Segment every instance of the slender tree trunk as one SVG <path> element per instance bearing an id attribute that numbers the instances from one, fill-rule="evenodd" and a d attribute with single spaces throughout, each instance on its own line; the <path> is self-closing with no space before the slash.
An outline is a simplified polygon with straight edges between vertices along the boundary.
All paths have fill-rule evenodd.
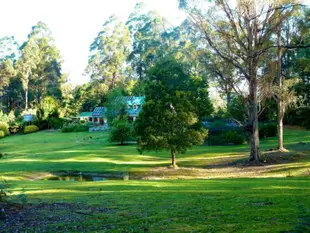
<path id="1" fill-rule="evenodd" d="M 277 79 L 279 91 L 277 101 L 278 99 L 278 114 L 277 112 L 278 118 L 277 116 L 278 122 L 278 147 L 279 151 L 287 151 L 284 147 L 283 140 L 283 121 L 285 110 L 285 108 L 282 97 L 281 92 L 283 84 L 282 69 L 282 59 L 281 40 L 281 29 L 282 23 L 280 23 L 278 27 L 277 34 L 277 47 L 278 45 L 277 52 L 278 65 L 277 70 Z M 282 20 L 281 15 L 281 11 L 279 11 L 279 20 Z"/>
<path id="2" fill-rule="evenodd" d="M 116 73 L 114 72 L 112 76 L 111 89 L 114 89 L 116 86 Z"/>
<path id="3" fill-rule="evenodd" d="M 26 87 L 25 90 L 25 110 L 28 110 L 28 87 Z"/>
<path id="4" fill-rule="evenodd" d="M 259 137 L 258 118 L 258 114 L 257 110 L 258 106 L 257 93 L 257 79 L 258 78 L 254 77 L 250 80 L 249 99 L 249 113 L 248 128 L 250 139 L 250 146 L 251 150 L 249 158 L 249 161 L 254 161 L 252 162 L 258 163 L 260 159 L 260 144 Z"/>
<path id="5" fill-rule="evenodd" d="M 171 151 L 172 165 L 170 165 L 174 168 L 177 168 L 176 159 L 176 154 L 174 150 L 172 148 Z"/>
<path id="6" fill-rule="evenodd" d="M 229 108 L 231 101 L 232 97 L 231 99 L 231 91 L 227 91 L 226 96 L 227 94 L 227 110 Z"/>

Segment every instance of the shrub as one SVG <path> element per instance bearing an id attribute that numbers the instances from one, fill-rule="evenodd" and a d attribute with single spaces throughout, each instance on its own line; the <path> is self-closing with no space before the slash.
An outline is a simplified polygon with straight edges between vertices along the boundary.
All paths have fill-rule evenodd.
<path id="1" fill-rule="evenodd" d="M 60 118 L 51 118 L 49 121 L 49 123 L 50 127 L 54 129 L 58 129 L 62 128 L 62 127 L 64 123 L 64 119 Z"/>
<path id="2" fill-rule="evenodd" d="M 227 144 L 232 144 L 239 145 L 244 143 L 245 141 L 245 137 L 241 134 L 235 131 L 229 131 L 225 133 L 224 136 Z"/>
<path id="3" fill-rule="evenodd" d="M 209 136 L 209 141 L 211 145 L 226 145 L 230 144 L 239 145 L 245 143 L 246 139 L 246 134 L 242 130 L 238 129 L 234 130 L 224 130 L 218 131 Z"/>
<path id="4" fill-rule="evenodd" d="M 30 126 L 26 126 L 24 130 L 24 134 L 27 134 L 32 133 L 38 131 L 39 131 L 39 127 L 35 125 L 28 125 Z"/>
<path id="5" fill-rule="evenodd" d="M 9 127 L 7 123 L 1 122 L 0 123 L 0 130 L 4 132 L 5 136 L 8 136 L 9 134 Z"/>
<path id="6" fill-rule="evenodd" d="M 64 124 L 62 128 L 62 132 L 85 132 L 89 130 L 89 126 L 85 124 L 77 123 L 67 123 L 65 124 Z"/>
<path id="7" fill-rule="evenodd" d="M 40 130 L 47 129 L 48 127 L 48 122 L 47 120 L 37 119 L 33 121 L 32 124 L 38 126 L 38 127 Z"/>
<path id="8" fill-rule="evenodd" d="M 259 127 L 259 135 L 260 139 L 271 137 L 275 137 L 277 134 L 277 125 L 273 123 L 271 124 L 260 124 Z"/>
<path id="9" fill-rule="evenodd" d="M 110 133 L 109 141 L 112 142 L 120 142 L 121 145 L 124 145 L 124 142 L 127 141 L 132 138 L 132 128 L 128 121 L 124 120 L 114 120 L 112 129 Z"/>
<path id="10" fill-rule="evenodd" d="M 5 135 L 4 131 L 0 130 L 0 139 L 5 137 Z"/>

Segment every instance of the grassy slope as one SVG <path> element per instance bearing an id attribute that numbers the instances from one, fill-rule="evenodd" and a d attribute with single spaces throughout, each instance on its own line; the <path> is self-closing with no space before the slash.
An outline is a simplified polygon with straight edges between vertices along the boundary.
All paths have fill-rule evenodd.
<path id="1" fill-rule="evenodd" d="M 304 227 L 301 221 L 310 221 L 310 179 L 306 177 L 295 178 L 253 178 L 198 180 L 171 180 L 149 181 L 143 180 L 91 182 L 84 183 L 60 181 L 12 181 L 13 195 L 20 193 L 23 188 L 31 203 L 72 203 L 84 205 L 78 209 L 71 209 L 51 212 L 44 209 L 38 209 L 37 218 L 55 218 L 66 215 L 70 216 L 76 211 L 87 211 L 90 206 L 100 206 L 105 208 L 109 211 L 83 216 L 83 220 L 66 223 L 61 220 L 56 224 L 44 224 L 46 231 L 54 231 L 56 226 L 59 232 L 63 232 L 62 227 L 73 232 L 82 232 L 79 227 L 86 228 L 88 232 L 96 232 L 104 230 L 108 232 L 263 232 L 291 232 L 299 226 Z M 86 133 L 68 134 L 42 132 L 31 135 L 8 137 L 0 142 L 0 150 L 6 153 L 6 157 L 0 160 L 0 176 L 16 179 L 13 175 L 22 174 L 26 171 L 31 172 L 50 172 L 62 170 L 103 171 L 147 171 L 155 167 L 162 167 L 170 164 L 170 158 L 166 152 L 156 153 L 147 153 L 141 156 L 136 151 L 135 146 L 120 147 L 106 143 L 107 135 L 99 133 L 90 134 Z M 184 155 L 179 155 L 179 166 L 202 168 L 214 163 L 219 164 L 232 158 L 237 159 L 244 158 L 248 152 L 247 145 L 228 147 L 209 147 L 199 146 L 194 148 Z M 286 131 L 285 143 L 287 147 L 293 151 L 309 149 L 309 145 L 305 145 L 298 142 L 310 142 L 310 132 L 302 131 Z M 303 161 L 298 161 L 274 167 L 269 173 L 276 176 L 286 176 L 287 172 L 282 173 L 284 169 L 303 171 L 309 168 L 309 157 Z M 267 139 L 262 142 L 262 149 L 274 148 L 276 144 L 276 139 Z M 222 168 L 204 169 L 215 173 Z M 9 232 L 14 229 L 14 225 L 6 229 Z M 39 220 L 33 224 L 41 224 Z M 37 229 L 38 225 L 32 226 Z"/>
<path id="2" fill-rule="evenodd" d="M 52 172 L 73 170 L 87 172 L 147 172 L 156 167 L 163 167 L 170 164 L 169 152 L 163 151 L 158 153 L 154 152 L 148 152 L 141 155 L 136 151 L 136 146 L 117 146 L 107 142 L 107 134 L 99 133 L 71 133 L 65 134 L 61 133 L 41 132 L 34 134 L 8 137 L 0 141 L 0 150 L 6 154 L 4 158 L 0 160 L 0 174 L 8 178 L 23 174 L 26 172 Z M 247 156 L 249 150 L 248 145 L 242 145 L 240 146 L 216 146 L 212 147 L 200 146 L 195 147 L 184 154 L 178 155 L 178 164 L 182 167 L 187 167 L 204 168 L 214 164 L 219 164 L 244 158 Z M 310 131 L 296 131 L 288 130 L 285 136 L 285 145 L 293 151 L 298 150 L 303 151 L 310 148 L 310 145 L 303 145 L 298 142 L 310 142 Z M 275 171 L 268 171 L 268 175 L 277 174 L 284 168 L 282 176 L 286 176 L 288 172 L 284 170 L 289 166 L 298 173 L 303 173 L 305 169 L 310 168 L 309 160 L 302 163 L 292 163 L 274 167 Z M 275 138 L 265 140 L 261 142 L 263 150 L 275 148 L 276 142 Z"/>

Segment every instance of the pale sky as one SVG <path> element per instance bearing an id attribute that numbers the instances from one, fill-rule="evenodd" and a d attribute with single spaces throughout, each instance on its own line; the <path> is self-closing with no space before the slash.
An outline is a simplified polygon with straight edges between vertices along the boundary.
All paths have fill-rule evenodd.
<path id="1" fill-rule="evenodd" d="M 55 40 L 56 45 L 60 51 L 64 61 L 63 68 L 64 72 L 70 73 L 70 79 L 72 83 L 77 84 L 88 82 L 88 77 L 82 75 L 87 65 L 90 44 L 92 43 L 98 32 L 102 30 L 102 25 L 110 15 L 115 14 L 125 22 L 130 14 L 134 9 L 134 7 L 139 0 L 26 0 L 0 0 L 1 4 L 1 9 L 0 20 L 1 24 L 0 29 L 0 37 L 9 36 L 14 36 L 18 43 L 23 43 L 27 38 L 32 26 L 39 21 L 43 21 L 50 29 Z M 173 24 L 179 24 L 185 17 L 184 13 L 178 10 L 178 0 L 143 0 L 150 10 L 156 10 Z"/>

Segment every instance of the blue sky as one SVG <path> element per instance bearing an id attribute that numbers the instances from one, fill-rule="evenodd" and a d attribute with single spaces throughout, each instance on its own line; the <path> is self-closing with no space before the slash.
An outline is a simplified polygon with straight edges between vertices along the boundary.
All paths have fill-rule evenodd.
<path id="1" fill-rule="evenodd" d="M 43 21 L 51 30 L 57 46 L 60 50 L 64 61 L 64 71 L 70 73 L 70 79 L 72 83 L 77 84 L 88 82 L 88 77 L 82 75 L 87 64 L 89 52 L 89 46 L 97 34 L 102 28 L 102 24 L 110 15 L 115 14 L 125 21 L 130 13 L 132 12 L 136 3 L 142 1 L 136 0 L 26 0 L 3 0 L 1 3 L 1 9 L 0 20 L 1 24 L 0 31 L 0 37 L 7 36 L 14 36 L 19 43 L 21 43 L 26 40 L 32 26 L 39 21 Z M 178 5 L 177 0 L 143 0 L 150 10 L 156 10 L 174 24 L 178 24 L 185 17 L 183 13 L 177 9 Z"/>

